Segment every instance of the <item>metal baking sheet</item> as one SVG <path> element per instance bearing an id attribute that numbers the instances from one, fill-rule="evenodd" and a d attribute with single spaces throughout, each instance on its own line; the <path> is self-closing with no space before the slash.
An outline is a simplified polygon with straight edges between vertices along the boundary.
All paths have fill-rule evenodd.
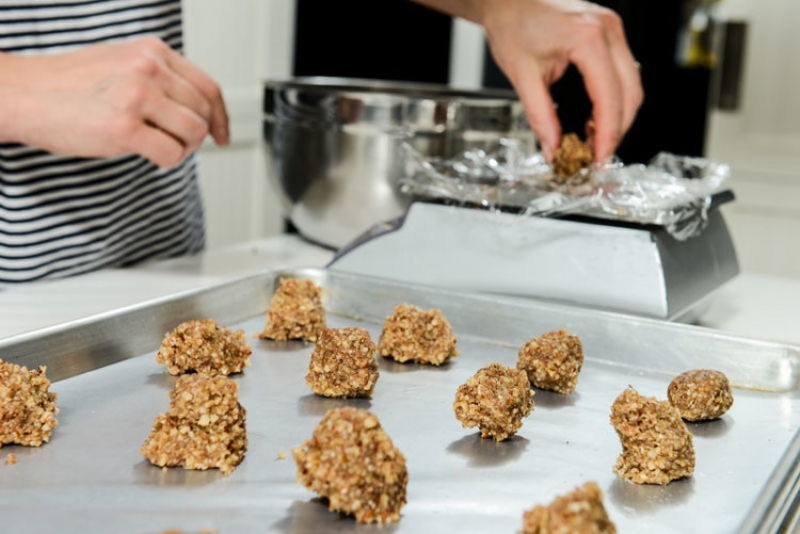
<path id="1" fill-rule="evenodd" d="M 46 364 L 58 396 L 59 422 L 50 442 L 39 449 L 10 446 L 0 448 L 0 514 L 4 532 L 83 532 L 158 533 L 174 527 L 191 533 L 210 528 L 220 533 L 260 532 L 293 533 L 378 531 L 329 511 L 315 495 L 297 484 L 291 448 L 306 440 L 327 409 L 349 404 L 372 410 L 409 463 L 408 501 L 399 523 L 384 526 L 379 532 L 517 532 L 524 511 L 593 479 L 603 489 L 607 511 L 620 532 L 776 532 L 794 525 L 798 475 L 796 430 L 800 421 L 798 399 L 800 354 L 797 347 L 736 337 L 697 327 L 531 301 L 472 295 L 317 269 L 268 272 L 209 289 L 152 302 L 2 341 L 1 358 L 28 365 Z M 400 302 L 441 309 L 453 325 L 462 355 L 440 369 L 379 359 L 381 373 L 372 399 L 329 400 L 312 394 L 304 381 L 312 344 L 250 340 L 254 352 L 251 366 L 235 377 L 247 415 L 249 448 L 244 462 L 227 478 L 214 469 L 206 472 L 155 468 L 137 452 L 157 414 L 167 409 L 169 392 L 175 379 L 153 360 L 164 333 L 183 321 L 206 316 L 253 335 L 262 329 L 269 298 L 280 276 L 310 277 L 324 286 L 329 326 L 363 325 L 377 341 L 384 320 Z M 639 486 L 622 481 L 611 470 L 621 447 L 609 420 L 611 402 L 630 384 L 646 395 L 666 398 L 667 385 L 675 374 L 696 366 L 722 369 L 736 385 L 734 406 L 721 420 L 690 425 L 698 460 L 694 476 L 663 486 Z M 580 336 L 587 357 L 576 392 L 568 396 L 536 391 L 536 406 L 516 436 L 504 443 L 481 439 L 476 429 L 463 429 L 451 410 L 456 388 L 481 367 L 495 360 L 513 366 L 521 343 L 548 330 L 564 327 Z M 1 462 L 12 451 L 19 463 L 8 467 Z"/>

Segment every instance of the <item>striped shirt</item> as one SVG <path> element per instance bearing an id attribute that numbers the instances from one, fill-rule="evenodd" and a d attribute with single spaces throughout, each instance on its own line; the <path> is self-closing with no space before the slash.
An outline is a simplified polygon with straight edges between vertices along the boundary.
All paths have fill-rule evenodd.
<path id="1" fill-rule="evenodd" d="M 33 147 L 0 142 L 0 287 L 38 280 L 71 276 L 107 267 L 128 266 L 148 259 L 171 257 L 198 252 L 203 249 L 205 241 L 203 206 L 198 183 L 196 158 L 191 155 L 175 168 L 159 169 L 146 159 L 132 155 L 109 158 L 80 158 L 56 156 Z M 4 0 L 0 4 L 0 51 L 18 54 L 44 54 L 65 52 L 96 43 L 128 40 L 148 35 L 158 36 L 177 51 L 182 51 L 181 0 Z"/>

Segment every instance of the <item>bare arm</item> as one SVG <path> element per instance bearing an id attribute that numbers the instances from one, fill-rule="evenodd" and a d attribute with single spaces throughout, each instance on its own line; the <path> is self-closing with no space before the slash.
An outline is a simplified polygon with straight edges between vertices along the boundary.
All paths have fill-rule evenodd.
<path id="1" fill-rule="evenodd" d="M 644 96 L 637 64 L 628 46 L 621 20 L 613 11 L 583 0 L 413 0 L 420 4 L 480 24 L 484 27 L 493 57 L 515 88 L 525 108 L 529 123 L 539 138 L 546 155 L 551 158 L 560 143 L 561 129 L 549 91 L 549 86 L 561 77 L 570 63 L 575 64 L 582 76 L 593 105 L 594 138 L 593 145 L 596 160 L 601 161 L 610 157 L 633 122 Z"/>
<path id="2" fill-rule="evenodd" d="M 178 163 L 210 134 L 217 143 L 223 145 L 229 143 L 228 118 L 220 88 L 207 74 L 158 39 L 145 38 L 130 42 L 94 45 L 74 52 L 40 56 L 19 56 L 0 53 L 0 140 L 26 143 L 58 154 L 85 157 L 105 157 L 131 153 L 142 155 L 162 167 L 170 167 Z"/>

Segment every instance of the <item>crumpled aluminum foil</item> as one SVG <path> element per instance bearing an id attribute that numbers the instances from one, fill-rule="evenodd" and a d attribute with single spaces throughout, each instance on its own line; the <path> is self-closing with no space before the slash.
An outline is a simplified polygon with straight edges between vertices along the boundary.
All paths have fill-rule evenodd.
<path id="1" fill-rule="evenodd" d="M 564 183 L 559 184 L 541 152 L 528 139 L 504 138 L 493 144 L 467 150 L 451 159 L 425 157 L 408 142 L 403 143 L 405 171 L 399 186 L 404 193 L 422 198 L 467 205 L 476 205 L 491 210 L 517 210 L 520 214 L 540 216 L 579 215 L 617 221 L 663 226 L 675 239 L 684 240 L 701 234 L 707 223 L 707 214 L 714 194 L 723 191 L 730 174 L 729 165 L 703 158 L 682 156 L 662 152 L 646 165 L 639 164 L 627 165 L 618 160 L 584 169 Z"/>

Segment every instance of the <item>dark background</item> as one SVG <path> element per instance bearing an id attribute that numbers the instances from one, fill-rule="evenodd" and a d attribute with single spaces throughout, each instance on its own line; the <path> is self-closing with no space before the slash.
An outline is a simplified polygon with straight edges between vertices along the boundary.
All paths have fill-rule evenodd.
<path id="1" fill-rule="evenodd" d="M 329 76 L 437 83 L 446 84 L 448 80 L 450 39 L 452 30 L 452 18 L 405 0 L 297 0 L 294 76 Z M 645 94 L 645 101 L 634 124 L 616 153 L 625 163 L 646 162 L 661 150 L 681 155 L 702 156 L 704 150 L 711 72 L 708 68 L 680 66 L 675 58 L 679 31 L 684 23 L 687 0 L 600 0 L 596 2 L 615 10 L 623 18 L 630 47 L 642 67 L 641 73 Z M 551 87 L 565 134 L 572 131 L 583 134 L 591 107 L 578 72 L 572 66 L 562 79 Z M 511 87 L 492 59 L 487 47 L 483 87 Z"/>
<path id="2" fill-rule="evenodd" d="M 423 82 L 448 84 L 450 46 L 452 18 L 406 0 L 297 0 L 294 65 L 294 76 L 329 76 L 386 80 Z"/>

